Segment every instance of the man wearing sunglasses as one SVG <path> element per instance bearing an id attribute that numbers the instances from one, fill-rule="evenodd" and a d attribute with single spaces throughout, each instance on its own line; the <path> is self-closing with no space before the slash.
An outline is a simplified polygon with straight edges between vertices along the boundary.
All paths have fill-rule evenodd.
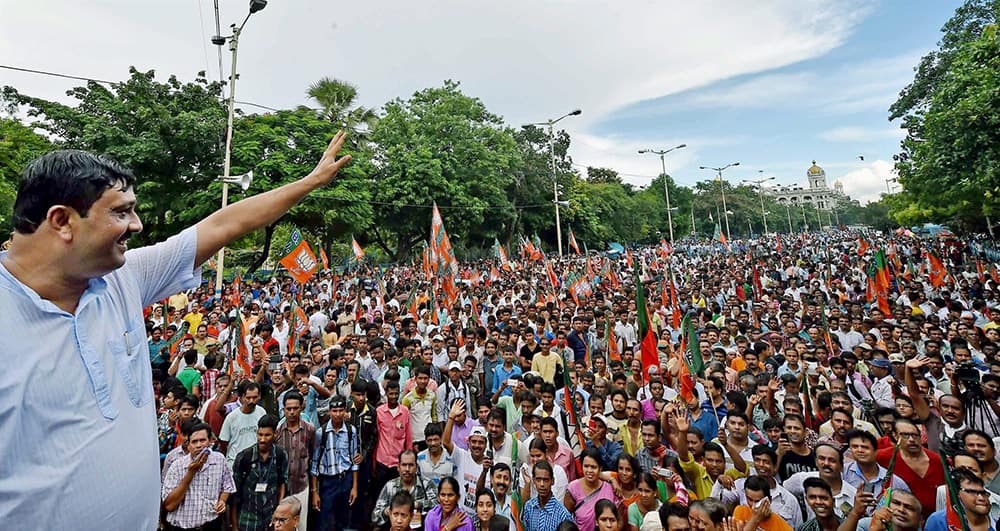
<path id="1" fill-rule="evenodd" d="M 982 479 L 966 469 L 956 469 L 953 473 L 958 490 L 958 498 L 963 507 L 970 531 L 993 531 L 994 528 L 989 518 L 990 508 L 989 492 L 985 490 Z M 924 529 L 926 531 L 944 531 L 949 530 L 947 508 L 935 512 L 927 519 Z"/>

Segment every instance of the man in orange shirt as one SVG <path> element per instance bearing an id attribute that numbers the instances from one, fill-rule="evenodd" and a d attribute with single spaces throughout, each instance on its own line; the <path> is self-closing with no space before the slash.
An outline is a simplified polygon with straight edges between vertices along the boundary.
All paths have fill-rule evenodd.
<path id="1" fill-rule="evenodd" d="M 744 482 L 744 488 L 747 504 L 736 507 L 733 516 L 737 522 L 746 522 L 744 529 L 761 529 L 765 531 L 792 531 L 793 529 L 786 521 L 770 510 L 770 486 L 768 481 L 760 476 L 751 476 Z"/>

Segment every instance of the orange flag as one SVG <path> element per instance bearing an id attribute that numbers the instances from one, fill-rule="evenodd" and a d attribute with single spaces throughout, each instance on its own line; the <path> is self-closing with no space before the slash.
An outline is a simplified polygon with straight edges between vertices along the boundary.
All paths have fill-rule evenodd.
<path id="1" fill-rule="evenodd" d="M 869 245 L 864 239 L 859 237 L 858 240 L 859 246 L 857 252 L 858 255 L 860 256 L 864 255 L 867 250 L 869 249 Z"/>
<path id="2" fill-rule="evenodd" d="M 364 251 L 360 245 L 352 235 L 352 247 L 355 258 L 357 261 L 361 261 L 365 255 Z"/>
<path id="3" fill-rule="evenodd" d="M 312 277 L 319 265 L 316 257 L 306 241 L 302 240 L 290 253 L 278 262 L 285 267 L 294 280 L 300 284 L 305 284 Z"/>

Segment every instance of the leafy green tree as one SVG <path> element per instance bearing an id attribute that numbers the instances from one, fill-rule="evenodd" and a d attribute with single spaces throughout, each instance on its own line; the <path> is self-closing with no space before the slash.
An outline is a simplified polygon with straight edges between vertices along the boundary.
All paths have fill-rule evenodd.
<path id="1" fill-rule="evenodd" d="M 156 81 L 154 71 L 141 72 L 132 67 L 129 78 L 110 87 L 93 82 L 66 92 L 77 102 L 72 106 L 22 94 L 12 87 L 3 87 L 3 98 L 14 105 L 26 107 L 29 116 L 38 119 L 33 125 L 49 133 L 60 148 L 74 148 L 105 154 L 131 168 L 137 176 L 136 194 L 139 201 L 137 209 L 146 228 L 137 238 L 144 243 L 162 240 L 180 231 L 188 221 L 185 211 L 198 206 L 191 201 L 192 192 L 206 189 L 220 176 L 224 145 L 222 141 L 227 112 L 220 98 L 221 84 L 207 81 L 202 71 L 193 82 L 183 83 L 172 75 L 164 82 Z"/>
<path id="2" fill-rule="evenodd" d="M 231 174 L 237 175 L 253 170 L 254 179 L 248 194 L 274 189 L 305 176 L 312 170 L 339 127 L 307 108 L 241 117 L 234 125 Z M 371 224 L 373 215 L 367 178 L 372 166 L 365 157 L 359 157 L 348 148 L 343 152 L 355 155 L 354 160 L 340 172 L 332 184 L 307 196 L 277 222 L 265 228 L 262 234 L 249 235 L 245 243 L 264 248 L 248 266 L 251 271 L 257 269 L 269 254 L 276 226 L 280 223 L 298 227 L 308 234 L 310 243 L 318 254 L 317 245 L 328 245 L 335 240 L 347 238 L 349 233 L 362 231 Z M 221 183 L 214 181 L 205 188 L 188 192 L 191 206 L 180 214 L 181 219 L 189 223 L 196 222 L 218 208 L 221 195 Z M 243 198 L 239 189 L 230 185 L 230 203 Z M 273 240 L 279 254 L 287 239 L 287 235 Z"/>
<path id="3" fill-rule="evenodd" d="M 921 125 L 916 131 L 912 130 L 902 143 L 903 153 L 897 161 L 900 182 L 916 204 L 897 211 L 898 219 L 913 218 L 912 213 L 921 212 L 947 216 L 975 231 L 984 228 L 983 216 L 997 216 L 997 197 L 1000 192 L 1000 39 L 995 25 L 989 25 L 978 40 L 962 44 L 954 56 L 947 72 L 936 86 L 929 105 L 920 117 Z"/>
<path id="4" fill-rule="evenodd" d="M 907 127 L 919 126 L 919 117 L 930 104 L 934 93 L 951 68 L 955 58 L 962 46 L 978 39 L 985 27 L 1000 21 L 1000 0 L 967 0 L 944 25 L 942 29 L 943 34 L 937 49 L 924 56 L 916 68 L 913 82 L 902 90 L 897 101 L 893 103 L 889 110 L 889 119 L 915 118 L 916 122 L 909 121 L 904 123 Z"/>
<path id="5" fill-rule="evenodd" d="M 514 137 L 518 147 L 519 162 L 514 171 L 514 180 L 508 188 L 508 196 L 515 210 L 515 218 L 506 230 L 507 242 L 511 243 L 515 234 L 531 235 L 536 234 L 551 248 L 555 248 L 556 233 L 554 219 L 552 158 L 550 154 L 548 130 L 532 125 L 514 131 Z M 560 189 L 560 200 L 567 200 L 569 191 L 579 179 L 568 153 L 571 137 L 563 130 L 554 131 L 552 146 L 555 162 L 556 180 Z"/>
<path id="6" fill-rule="evenodd" d="M 457 82 L 447 81 L 443 86 L 419 91 L 407 100 L 395 99 L 384 106 L 384 115 L 372 129 L 371 139 L 375 147 L 372 156 L 372 193 L 377 205 L 374 222 L 363 238 L 376 244 L 395 259 L 401 259 L 429 236 L 431 211 L 423 206 L 436 202 L 441 208 L 446 227 L 455 245 L 476 242 L 492 242 L 493 238 L 503 236 L 503 227 L 515 220 L 515 210 L 508 198 L 508 190 L 514 179 L 512 175 L 519 162 L 519 150 L 512 131 L 505 127 L 501 118 L 489 112 L 479 99 L 463 95 Z"/>
<path id="7" fill-rule="evenodd" d="M 53 148 L 52 143 L 43 136 L 36 133 L 29 127 L 14 119 L 0 118 L 0 233 L 7 235 L 12 229 L 10 215 L 12 211 L 19 177 L 25 167 L 30 161 Z"/>
<path id="8" fill-rule="evenodd" d="M 595 167 L 587 167 L 587 181 L 593 183 L 614 183 L 621 184 L 622 180 L 617 171 L 609 168 Z"/>

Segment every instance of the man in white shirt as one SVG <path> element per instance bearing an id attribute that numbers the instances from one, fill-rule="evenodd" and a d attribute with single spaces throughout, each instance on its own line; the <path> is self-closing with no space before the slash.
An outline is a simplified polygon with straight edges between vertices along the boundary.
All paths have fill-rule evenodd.
<path id="1" fill-rule="evenodd" d="M 889 374 L 891 366 L 891 362 L 887 359 L 883 357 L 877 357 L 868 362 L 873 383 L 871 387 L 871 394 L 873 399 L 877 406 L 881 407 L 894 408 L 895 404 L 892 386 L 894 382 L 893 377 Z"/>
<path id="2" fill-rule="evenodd" d="M 227 414 L 219 433 L 220 451 L 225 452 L 228 465 L 231 469 L 238 453 L 257 444 L 257 423 L 266 413 L 265 409 L 257 404 L 260 399 L 260 388 L 257 382 L 250 380 L 244 380 L 237 388 L 240 407 Z"/>

